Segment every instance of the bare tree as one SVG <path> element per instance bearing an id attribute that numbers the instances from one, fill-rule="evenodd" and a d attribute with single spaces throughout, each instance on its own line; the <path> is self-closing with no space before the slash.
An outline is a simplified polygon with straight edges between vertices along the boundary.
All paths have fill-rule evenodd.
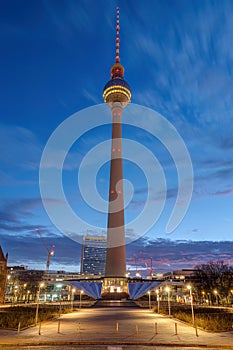
<path id="1" fill-rule="evenodd" d="M 209 261 L 208 263 L 195 266 L 195 286 L 196 292 L 200 299 L 204 297 L 208 299 L 210 303 L 216 302 L 217 303 L 228 300 L 231 290 L 233 286 L 233 268 L 227 264 L 224 263 L 224 261 Z"/>

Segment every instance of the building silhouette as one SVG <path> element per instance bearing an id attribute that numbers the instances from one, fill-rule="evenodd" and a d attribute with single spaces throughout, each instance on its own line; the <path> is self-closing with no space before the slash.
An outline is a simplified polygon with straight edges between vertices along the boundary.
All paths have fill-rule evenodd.
<path id="1" fill-rule="evenodd" d="M 6 288 L 7 274 L 7 270 L 8 252 L 5 257 L 4 255 L 1 246 L 0 247 L 0 303 L 3 303 L 4 301 Z"/>

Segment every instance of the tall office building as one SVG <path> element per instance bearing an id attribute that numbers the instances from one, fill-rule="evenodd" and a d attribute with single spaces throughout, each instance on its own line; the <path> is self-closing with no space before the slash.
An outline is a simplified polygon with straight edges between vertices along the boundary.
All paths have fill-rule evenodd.
<path id="1" fill-rule="evenodd" d="M 106 237 L 102 236 L 88 236 L 88 235 L 83 237 L 82 249 L 81 262 L 81 273 L 85 274 L 104 275 L 105 270 L 106 252 Z"/>

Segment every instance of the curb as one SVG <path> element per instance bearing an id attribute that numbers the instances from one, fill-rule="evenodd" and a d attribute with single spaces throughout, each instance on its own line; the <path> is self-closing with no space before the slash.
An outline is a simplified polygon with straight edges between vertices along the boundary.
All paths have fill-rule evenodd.
<path id="1" fill-rule="evenodd" d="M 79 341 L 69 341 L 65 342 L 49 342 L 27 343 L 15 343 L 7 344 L 0 343 L 0 348 L 4 346 L 5 347 L 10 347 L 8 348 L 14 347 L 47 346 L 52 346 L 75 345 L 81 345 L 88 346 L 99 345 L 97 346 L 106 345 L 111 345 L 132 346 L 138 345 L 141 346 L 146 346 L 177 347 L 198 348 L 211 349 L 229 349 L 229 350 L 233 349 L 233 345 L 222 345 L 206 344 L 184 343 L 159 343 L 152 342 L 154 343 L 140 342 L 116 342 L 118 341 L 110 342 L 99 342 Z"/>

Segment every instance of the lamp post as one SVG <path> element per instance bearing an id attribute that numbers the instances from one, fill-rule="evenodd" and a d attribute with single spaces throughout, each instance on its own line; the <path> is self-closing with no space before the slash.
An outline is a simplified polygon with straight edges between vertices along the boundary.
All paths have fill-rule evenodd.
<path id="1" fill-rule="evenodd" d="M 30 290 L 27 290 L 27 303 L 29 303 L 30 297 Z"/>
<path id="2" fill-rule="evenodd" d="M 81 309 L 82 298 L 83 290 L 80 290 L 80 301 L 79 308 Z"/>
<path id="3" fill-rule="evenodd" d="M 73 312 L 73 306 L 74 298 L 74 294 L 76 290 L 77 289 L 73 288 L 71 290 L 71 312 Z"/>
<path id="4" fill-rule="evenodd" d="M 26 291 L 27 283 L 24 283 L 23 288 L 23 294 L 21 298 L 21 303 L 22 301 L 26 303 L 27 301 L 27 292 Z"/>
<path id="5" fill-rule="evenodd" d="M 213 291 L 215 295 L 215 299 L 217 306 L 218 304 L 218 291 L 216 289 Z"/>
<path id="6" fill-rule="evenodd" d="M 191 285 L 188 285 L 187 288 L 189 291 L 190 295 L 191 307 L 192 315 L 192 319 L 193 327 L 195 327 L 195 318 L 194 313 L 193 302 L 192 287 Z"/>
<path id="7" fill-rule="evenodd" d="M 205 298 L 205 291 L 202 291 L 201 294 L 202 294 L 202 298 L 201 302 L 203 305 Z"/>
<path id="8" fill-rule="evenodd" d="M 170 297 L 170 287 L 167 286 L 165 289 L 166 293 L 167 291 L 168 303 L 168 310 L 169 318 L 171 316 L 171 312 Z"/>
<path id="9" fill-rule="evenodd" d="M 148 296 L 149 306 L 148 304 L 150 310 L 151 308 L 151 291 L 148 291 Z"/>
<path id="10" fill-rule="evenodd" d="M 38 320 L 39 303 L 40 296 L 40 292 L 41 288 L 45 287 L 44 286 L 44 283 L 41 283 L 40 282 L 38 291 L 37 296 L 37 300 L 36 309 L 35 324 L 37 324 Z"/>
<path id="11" fill-rule="evenodd" d="M 16 304 L 18 300 L 18 296 L 19 286 L 17 285 L 15 286 L 14 287 L 14 303 Z"/>
<path id="12" fill-rule="evenodd" d="M 160 300 L 159 291 L 160 290 L 156 289 L 157 299 L 158 306 L 157 311 L 159 314 L 160 310 Z"/>

